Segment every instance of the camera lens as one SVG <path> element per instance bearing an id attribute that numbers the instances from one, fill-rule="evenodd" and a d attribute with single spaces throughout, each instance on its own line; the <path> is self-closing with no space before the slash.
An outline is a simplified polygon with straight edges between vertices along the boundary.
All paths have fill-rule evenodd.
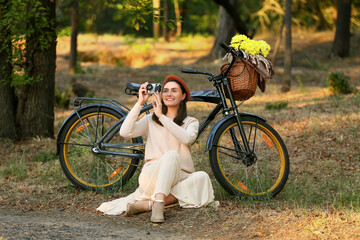
<path id="1" fill-rule="evenodd" d="M 147 90 L 152 90 L 153 89 L 153 85 L 152 84 L 148 84 L 146 87 Z"/>

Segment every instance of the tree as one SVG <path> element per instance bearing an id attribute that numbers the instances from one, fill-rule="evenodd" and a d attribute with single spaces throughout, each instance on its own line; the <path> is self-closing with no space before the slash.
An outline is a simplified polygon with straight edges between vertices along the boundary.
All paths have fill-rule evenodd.
<path id="1" fill-rule="evenodd" d="M 218 15 L 217 28 L 216 32 L 215 39 L 211 52 L 211 56 L 215 58 L 222 58 L 226 53 L 224 49 L 220 47 L 218 43 L 222 42 L 227 43 L 229 43 L 231 39 L 235 34 L 236 33 L 235 28 L 234 22 L 226 10 L 223 6 L 220 6 Z M 238 0 L 231 0 L 230 1 L 234 8 L 237 7 Z"/>
<path id="2" fill-rule="evenodd" d="M 219 9 L 217 27 L 214 44 L 211 51 L 210 55 L 214 58 L 219 58 L 224 56 L 225 50 L 220 47 L 217 43 L 222 42 L 229 43 L 232 37 L 236 32 L 249 36 L 251 39 L 255 33 L 250 34 L 247 26 L 244 21 L 240 17 L 240 15 L 238 10 L 239 6 L 239 0 L 213 0 L 220 6 Z"/>
<path id="3" fill-rule="evenodd" d="M 238 0 L 214 0 L 217 4 L 221 6 L 225 9 L 229 16 L 233 21 L 234 27 L 235 27 L 237 32 L 241 34 L 248 35 L 248 29 L 246 25 L 240 17 L 240 15 L 238 11 L 239 4 Z"/>
<path id="4" fill-rule="evenodd" d="M 11 50 L 10 31 L 9 26 L 5 24 L 1 24 L 0 27 L 0 85 L 0 105 L 2 106 L 0 109 L 0 137 L 8 137 L 13 138 L 16 136 L 15 119 L 15 94 L 14 89 L 11 85 L 12 67 L 9 60 L 12 54 Z M 9 0 L 0 0 L 0 23 L 4 23 L 6 18 L 5 14 L 8 12 L 9 4 Z"/>
<path id="5" fill-rule="evenodd" d="M 70 73 L 74 73 L 76 72 L 77 64 L 77 40 L 79 29 L 79 0 L 73 0 L 71 4 L 71 31 L 70 50 L 69 65 L 69 69 Z"/>
<path id="6" fill-rule="evenodd" d="M 333 43 L 332 54 L 336 56 L 343 57 L 349 55 L 350 43 L 350 30 L 351 8 L 351 0 L 337 0 L 337 14 L 336 27 L 335 38 Z"/>
<path id="7" fill-rule="evenodd" d="M 169 42 L 170 38 L 169 37 L 169 29 L 168 25 L 169 11 L 169 0 L 164 0 L 164 5 L 163 14 L 164 18 L 163 31 L 163 36 L 165 40 L 165 41 Z"/>
<path id="8" fill-rule="evenodd" d="M 174 7 L 175 11 L 176 19 L 180 19 L 181 17 L 180 11 L 179 2 L 178 0 L 174 0 Z M 177 21 L 176 24 L 176 37 L 180 37 L 182 30 L 182 28 L 181 21 Z"/>
<path id="9" fill-rule="evenodd" d="M 291 4 L 292 0 L 286 0 L 285 3 L 285 16 L 284 20 L 285 28 L 285 42 L 284 63 L 284 73 L 282 81 L 282 86 L 281 90 L 282 92 L 286 92 L 290 91 L 291 85 L 291 81 L 292 75 L 291 77 L 292 56 L 292 46 L 291 25 L 291 21 L 292 23 L 291 16 Z"/>
<path id="10" fill-rule="evenodd" d="M 1 137 L 17 138 L 24 139 L 37 136 L 48 137 L 54 137 L 54 96 L 55 74 L 56 44 L 55 13 L 55 1 L 43 0 L 19 1 L 9 0 L 3 2 L 7 9 L 6 15 L 2 15 L 0 25 L 2 29 L 7 25 L 9 26 L 8 32 L 2 40 L 2 57 L 5 56 L 4 52 L 5 48 L 8 53 L 5 60 L 1 59 L 1 63 L 8 62 L 11 66 L 11 73 L 6 73 L 7 80 L 4 87 L 0 88 L 0 96 L 9 95 L 5 98 L 1 98 L 0 104 L 4 106 L 10 106 L 14 109 L 14 117 L 15 121 L 9 122 L 12 116 L 4 115 L 0 115 L 0 123 L 7 122 L 6 128 L 16 128 L 16 136 L 10 131 L 1 135 Z M 10 109 L 7 113 L 11 113 Z"/>
<path id="11" fill-rule="evenodd" d="M 157 19 L 155 17 L 153 20 L 153 37 L 155 37 L 156 38 L 160 36 L 160 25 L 159 21 L 155 20 Z M 153 0 L 153 8 L 155 9 L 154 12 L 155 15 L 160 16 L 160 0 Z"/>

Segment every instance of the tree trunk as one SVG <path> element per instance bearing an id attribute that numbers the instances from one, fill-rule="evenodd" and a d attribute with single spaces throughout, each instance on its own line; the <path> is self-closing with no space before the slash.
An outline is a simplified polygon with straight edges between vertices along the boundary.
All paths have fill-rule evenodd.
<path id="1" fill-rule="evenodd" d="M 234 1 L 235 0 L 214 0 L 215 2 L 216 3 L 224 8 L 229 15 L 232 20 L 233 20 L 233 24 L 235 28 L 238 33 L 246 35 L 251 38 L 254 36 L 248 36 L 248 29 L 246 25 L 242 20 L 240 17 L 240 15 L 238 12 L 238 0 Z"/>
<path id="2" fill-rule="evenodd" d="M 336 24 L 336 28 L 335 37 L 333 44 L 332 54 L 336 56 L 343 57 L 344 57 L 349 55 L 350 45 L 350 29 L 351 7 L 351 0 L 338 0 L 337 10 L 338 12 Z"/>
<path id="3" fill-rule="evenodd" d="M 178 0 L 174 0 L 174 2 L 175 14 L 177 19 L 176 26 L 177 26 L 176 29 L 176 36 L 177 38 L 180 37 L 182 30 L 182 28 L 181 21 L 178 21 L 181 16 L 180 13 L 179 2 Z"/>
<path id="4" fill-rule="evenodd" d="M 279 33 L 275 46 L 273 54 L 271 61 L 274 63 L 275 63 L 276 57 L 278 53 L 282 39 L 283 35 L 284 23 L 284 19 L 283 19 L 280 29 Z"/>
<path id="5" fill-rule="evenodd" d="M 71 9 L 71 29 L 72 27 L 70 44 L 71 46 L 70 50 L 69 65 L 69 71 L 70 73 L 74 73 L 76 72 L 77 64 L 77 42 L 79 27 L 79 0 L 73 0 L 72 6 Z"/>
<path id="6" fill-rule="evenodd" d="M 26 66 L 25 73 L 34 78 L 39 80 L 35 82 L 36 83 L 24 85 L 21 90 L 19 97 L 19 101 L 17 113 L 17 122 L 19 126 L 19 136 L 24 139 L 26 138 L 38 136 L 45 137 L 54 137 L 54 97 L 55 75 L 56 45 L 55 9 L 55 1 L 41 0 L 41 6 L 48 12 L 44 16 L 46 17 L 49 25 L 40 29 L 36 29 L 32 34 L 27 37 L 26 42 Z M 48 40 L 46 47 L 40 47 L 40 39 L 44 37 Z M 34 21 L 30 20 L 28 24 L 33 24 Z M 29 5 L 29 11 L 33 10 L 29 3 Z"/>
<path id="7" fill-rule="evenodd" d="M 169 32 L 168 23 L 169 11 L 169 7 L 168 9 L 169 3 L 168 5 L 169 1 L 168 0 L 164 0 L 164 21 L 163 32 L 163 36 L 165 40 L 165 41 L 169 42 L 170 38 L 169 40 Z"/>
<path id="8" fill-rule="evenodd" d="M 158 38 L 160 35 L 160 26 L 159 22 L 157 22 L 153 20 L 153 36 L 154 38 Z M 156 18 L 160 16 L 160 9 L 159 11 L 160 5 L 160 0 L 153 0 L 153 8 L 154 8 L 158 9 L 154 11 L 154 15 L 155 14 L 159 16 L 155 16 Z"/>
<path id="9" fill-rule="evenodd" d="M 284 62 L 284 73 L 282 81 L 282 86 L 281 90 L 282 92 L 286 92 L 290 91 L 291 85 L 291 81 L 292 75 L 291 77 L 292 57 L 292 47 L 291 26 L 291 1 L 293 0 L 286 0 L 285 3 L 285 19 L 284 17 L 285 25 L 285 41 Z"/>
<path id="10" fill-rule="evenodd" d="M 11 80 L 12 67 L 9 61 L 11 57 L 11 42 L 9 39 L 10 33 L 8 27 L 4 26 L 5 27 L 0 29 L 0 67 L 0 107 L 0 126 L 0 137 L 3 137 L 15 139 L 16 137 L 15 114 L 15 95 L 13 87 L 10 86 Z M 8 0 L 0 0 L 0 21 L 2 21 L 4 13 L 6 13 L 9 2 Z"/>
<path id="11" fill-rule="evenodd" d="M 224 7 L 220 6 L 219 5 L 219 10 L 218 17 L 216 33 L 214 44 L 211 51 L 211 56 L 214 58 L 222 58 L 226 53 L 226 51 L 218 45 L 221 41 L 227 44 L 230 44 L 231 39 L 235 34 L 236 33 L 234 23 L 232 19 Z M 233 6 L 233 8 L 237 9 L 238 5 L 238 1 L 236 0 L 230 0 L 230 1 Z"/>

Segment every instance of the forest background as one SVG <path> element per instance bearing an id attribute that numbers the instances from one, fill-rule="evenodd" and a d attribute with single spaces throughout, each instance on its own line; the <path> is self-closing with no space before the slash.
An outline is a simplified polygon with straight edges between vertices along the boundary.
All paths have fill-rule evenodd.
<path id="1" fill-rule="evenodd" d="M 66 239 L 70 236 L 84 237 L 90 229 L 93 237 L 107 237 L 120 233 L 118 227 L 119 221 L 125 229 L 129 229 L 128 236 L 144 238 L 150 233 L 162 238 L 171 235 L 180 238 L 255 238 L 293 239 L 298 238 L 358 239 L 360 235 L 359 193 L 360 171 L 359 127 L 360 117 L 360 56 L 360 1 L 332 0 L 317 1 L 313 0 L 280 1 L 270 0 L 242 1 L 235 0 L 223 1 L 192 0 L 152 1 L 69 0 L 45 1 L 0 0 L 0 62 L 1 68 L 0 98 L 1 152 L 0 165 L 0 219 L 0 238 L 25 237 L 43 238 L 49 236 Z M 215 49 L 222 36 L 226 43 L 237 32 L 253 35 L 254 39 L 265 39 L 273 47 L 269 57 L 274 63 L 276 74 L 269 82 L 265 94 L 258 91 L 254 97 L 242 105 L 242 110 L 264 116 L 284 139 L 290 154 L 291 168 L 289 181 L 282 192 L 274 199 L 262 202 L 234 198 L 223 191 L 217 182 L 213 181 L 216 197 L 221 203 L 220 209 L 182 210 L 177 208 L 167 211 L 168 222 L 163 226 L 154 226 L 148 223 L 146 214 L 135 219 L 104 217 L 92 212 L 100 203 L 132 192 L 136 186 L 136 178 L 117 193 L 105 194 L 81 191 L 72 187 L 62 172 L 57 159 L 55 137 L 60 125 L 73 110 L 68 106 L 76 96 L 94 96 L 118 99 L 130 106 L 137 100 L 122 94 L 126 82 L 161 82 L 167 74 L 178 74 L 188 81 L 192 90 L 213 89 L 205 77 L 181 75 L 180 69 L 186 67 L 219 73 L 222 53 Z M 282 92 L 286 70 L 286 27 L 284 23 L 286 2 L 291 2 L 291 40 L 290 91 Z M 207 171 L 214 180 L 202 143 L 207 139 L 203 139 L 194 148 L 197 169 Z M 339 55 L 334 51 L 340 44 L 336 44 L 335 36 L 338 29 L 347 30 L 348 36 L 348 51 Z M 211 106 L 192 105 L 189 109 L 190 114 L 202 120 Z M 338 11 L 345 10 L 345 27 L 337 28 Z M 75 32 L 77 51 L 71 51 Z M 334 87 L 330 82 L 334 77 L 339 80 Z M 154 11 L 153 6 L 160 6 L 161 12 Z M 179 228 L 185 230 L 183 236 L 178 232 Z M 236 12 L 229 11 L 229 4 Z M 182 21 L 175 21 L 180 14 Z M 163 13 L 166 8 L 169 16 Z M 18 231 L 19 226 L 25 231 Z"/>

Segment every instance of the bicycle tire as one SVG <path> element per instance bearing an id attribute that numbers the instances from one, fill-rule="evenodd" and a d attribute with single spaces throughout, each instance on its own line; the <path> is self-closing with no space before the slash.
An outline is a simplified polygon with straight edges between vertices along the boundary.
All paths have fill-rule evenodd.
<path id="1" fill-rule="evenodd" d="M 109 190 L 116 190 L 127 182 L 132 177 L 136 170 L 139 160 L 138 158 L 132 158 L 115 155 L 108 155 L 95 153 L 91 150 L 95 147 L 86 131 L 86 127 L 95 142 L 102 136 L 110 126 L 111 126 L 124 115 L 109 107 L 100 105 L 98 106 L 93 106 L 79 110 L 78 113 L 80 117 L 76 114 L 68 119 L 64 126 L 64 130 L 59 137 L 59 158 L 61 166 L 67 178 L 77 187 L 87 190 L 98 190 L 102 189 Z M 138 143 L 140 138 L 129 139 L 125 139 L 117 132 L 112 137 L 109 143 L 120 143 L 125 142 Z M 124 150 L 131 153 L 134 150 Z M 80 121 L 81 118 L 84 124 Z"/>
<path id="2" fill-rule="evenodd" d="M 242 116 L 241 120 L 249 146 L 255 157 L 252 158 L 245 153 L 242 142 L 238 125 L 235 117 L 229 119 L 220 126 L 214 136 L 214 144 L 209 154 L 210 162 L 212 170 L 219 184 L 230 194 L 246 197 L 251 196 L 256 199 L 260 199 L 271 198 L 277 195 L 284 187 L 288 178 L 290 163 L 287 149 L 279 134 L 268 124 L 262 120 L 253 116 Z M 232 135 L 236 136 L 234 141 Z"/>

